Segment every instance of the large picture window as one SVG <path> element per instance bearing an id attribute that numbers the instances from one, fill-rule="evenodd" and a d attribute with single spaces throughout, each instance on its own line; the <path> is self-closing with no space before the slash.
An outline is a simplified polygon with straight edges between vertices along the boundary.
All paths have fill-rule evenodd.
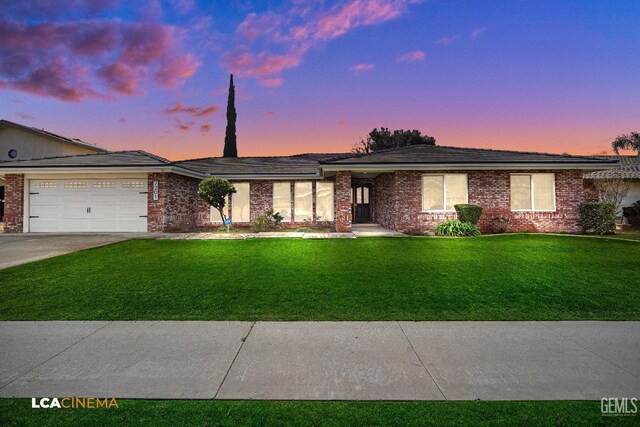
<path id="1" fill-rule="evenodd" d="M 511 174 L 511 211 L 555 211 L 555 175 L 552 173 L 541 173 L 537 174 Z"/>
<path id="2" fill-rule="evenodd" d="M 291 184 L 288 182 L 277 182 L 273 184 L 273 208 L 274 212 L 278 212 L 284 219 L 282 220 L 285 222 L 291 222 Z"/>
<path id="3" fill-rule="evenodd" d="M 246 222 L 250 222 L 250 183 L 232 183 L 236 190 L 236 192 L 232 194 L 232 219 L 234 223 Z"/>
<path id="4" fill-rule="evenodd" d="M 454 211 L 454 205 L 467 203 L 468 199 L 467 182 L 467 174 L 434 174 L 432 175 L 424 175 L 422 178 L 422 199 L 423 211 Z"/>
<path id="5" fill-rule="evenodd" d="M 307 220 L 312 220 L 313 209 L 312 194 L 312 182 L 295 182 L 295 222 L 301 222 Z"/>
<path id="6" fill-rule="evenodd" d="M 316 213 L 318 221 L 334 221 L 334 186 L 333 182 L 316 182 Z"/>

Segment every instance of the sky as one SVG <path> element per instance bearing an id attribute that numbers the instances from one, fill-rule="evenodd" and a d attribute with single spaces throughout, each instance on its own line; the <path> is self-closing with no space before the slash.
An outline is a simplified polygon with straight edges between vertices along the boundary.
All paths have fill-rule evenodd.
<path id="1" fill-rule="evenodd" d="M 222 155 L 229 73 L 235 73 L 238 147 L 239 156 L 263 156 L 313 152 L 347 152 L 373 128 L 416 129 L 436 138 L 438 145 L 591 155 L 610 153 L 610 142 L 618 135 L 640 130 L 640 34 L 637 30 L 640 1 L 489 0 L 485 1 L 348 0 L 218 1 L 175 0 L 136 2 L 113 0 L 0 0 L 0 118 L 80 139 L 114 150 L 141 149 L 174 160 Z"/>

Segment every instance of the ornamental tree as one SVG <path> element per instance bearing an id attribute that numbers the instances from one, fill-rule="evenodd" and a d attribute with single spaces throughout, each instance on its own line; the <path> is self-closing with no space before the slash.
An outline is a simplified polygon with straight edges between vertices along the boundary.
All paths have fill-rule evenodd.
<path id="1" fill-rule="evenodd" d="M 224 213 L 224 209 L 226 202 L 226 198 L 229 194 L 237 192 L 235 188 L 228 180 L 215 177 L 211 178 L 208 178 L 201 181 L 198 187 L 198 194 L 201 199 L 209 205 L 217 209 L 220 214 L 223 224 L 225 223 L 227 218 Z"/>

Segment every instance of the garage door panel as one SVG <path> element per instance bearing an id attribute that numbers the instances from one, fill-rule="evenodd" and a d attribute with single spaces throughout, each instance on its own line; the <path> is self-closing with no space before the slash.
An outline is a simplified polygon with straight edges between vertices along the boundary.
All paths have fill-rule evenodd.
<path id="1" fill-rule="evenodd" d="M 127 231 L 138 232 L 147 230 L 147 194 L 140 194 L 146 189 L 135 187 L 147 182 L 145 180 L 123 179 L 113 179 L 109 180 L 31 180 L 30 185 L 31 192 L 29 208 L 30 222 L 30 232 L 108 232 Z M 89 213 L 86 208 L 91 208 Z"/>

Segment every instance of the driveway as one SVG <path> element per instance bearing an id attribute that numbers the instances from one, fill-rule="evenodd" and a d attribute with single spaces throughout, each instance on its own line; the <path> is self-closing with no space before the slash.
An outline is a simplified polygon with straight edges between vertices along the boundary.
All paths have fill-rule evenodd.
<path id="1" fill-rule="evenodd" d="M 381 400 L 598 400 L 604 397 L 638 397 L 640 386 L 640 322 L 296 322 L 110 321 L 14 322 L 0 322 L 0 397 L 68 396 L 167 399 Z"/>
<path id="2" fill-rule="evenodd" d="M 0 269 L 61 255 L 82 250 L 119 242 L 135 238 L 150 238 L 154 235 L 144 233 L 78 234 L 52 234 L 48 233 L 38 234 L 6 234 L 0 233 Z"/>

